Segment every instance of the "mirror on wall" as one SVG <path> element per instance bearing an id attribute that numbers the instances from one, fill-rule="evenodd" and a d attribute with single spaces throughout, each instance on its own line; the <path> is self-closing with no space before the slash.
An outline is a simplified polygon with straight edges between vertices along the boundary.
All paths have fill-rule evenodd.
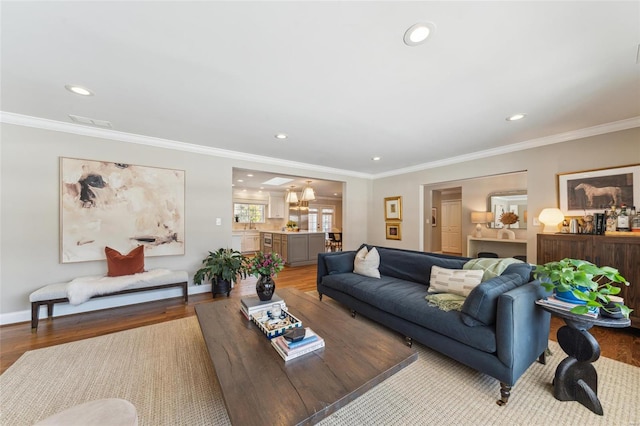
<path id="1" fill-rule="evenodd" d="M 500 220 L 500 216 L 504 213 L 509 211 L 515 213 L 518 217 L 518 221 L 510 226 L 511 229 L 526 229 L 527 225 L 527 190 L 515 190 L 509 191 L 495 192 L 488 195 L 487 200 L 487 211 L 493 212 L 493 221 L 487 224 L 488 227 L 497 229 L 505 227 Z"/>

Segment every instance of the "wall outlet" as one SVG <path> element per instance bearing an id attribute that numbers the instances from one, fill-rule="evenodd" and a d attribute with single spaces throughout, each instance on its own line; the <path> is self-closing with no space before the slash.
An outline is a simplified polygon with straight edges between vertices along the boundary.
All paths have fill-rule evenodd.
<path id="1" fill-rule="evenodd" d="M 539 226 L 541 225 L 539 219 L 536 217 L 534 217 L 533 220 L 533 226 Z"/>
<path id="2" fill-rule="evenodd" d="M 221 218 L 216 218 L 216 225 L 219 226 L 223 223 L 222 222 Z"/>

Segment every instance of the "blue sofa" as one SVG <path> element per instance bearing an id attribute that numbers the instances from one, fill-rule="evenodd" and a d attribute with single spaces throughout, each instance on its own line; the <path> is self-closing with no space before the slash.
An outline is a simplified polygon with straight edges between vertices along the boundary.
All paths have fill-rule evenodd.
<path id="1" fill-rule="evenodd" d="M 510 264 L 501 275 L 483 282 L 468 295 L 461 310 L 445 311 L 431 305 L 425 300 L 433 264 L 448 269 L 462 269 L 469 258 L 381 247 L 376 247 L 380 257 L 379 271 L 382 278 L 373 278 L 353 273 L 353 265 L 356 251 L 319 253 L 317 268 L 317 290 L 321 299 L 326 295 L 348 306 L 354 315 L 359 313 L 404 335 L 409 345 L 415 340 L 499 381 L 501 397 L 497 402 L 501 406 L 507 403 L 512 387 L 517 380 L 537 358 L 544 363 L 550 327 L 550 314 L 537 307 L 534 302 L 548 294 L 538 281 L 531 281 L 531 266 L 526 263 Z"/>

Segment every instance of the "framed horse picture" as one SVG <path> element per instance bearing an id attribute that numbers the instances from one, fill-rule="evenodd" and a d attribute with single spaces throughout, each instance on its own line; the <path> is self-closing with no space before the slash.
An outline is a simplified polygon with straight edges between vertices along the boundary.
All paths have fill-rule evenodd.
<path id="1" fill-rule="evenodd" d="M 600 213 L 614 205 L 618 208 L 623 204 L 629 207 L 636 205 L 640 206 L 640 164 L 615 168 L 591 170 L 586 171 L 558 174 L 558 190 L 559 208 L 567 216 L 582 216 L 586 214 Z"/>

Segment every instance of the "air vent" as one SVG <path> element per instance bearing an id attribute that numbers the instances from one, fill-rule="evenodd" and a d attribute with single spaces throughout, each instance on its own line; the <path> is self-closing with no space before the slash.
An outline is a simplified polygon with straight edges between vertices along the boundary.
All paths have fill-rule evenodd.
<path id="1" fill-rule="evenodd" d="M 89 125 L 104 128 L 113 128 L 113 127 L 110 121 L 101 120 L 85 117 L 69 114 L 70 119 L 74 122 L 80 124 Z"/>

